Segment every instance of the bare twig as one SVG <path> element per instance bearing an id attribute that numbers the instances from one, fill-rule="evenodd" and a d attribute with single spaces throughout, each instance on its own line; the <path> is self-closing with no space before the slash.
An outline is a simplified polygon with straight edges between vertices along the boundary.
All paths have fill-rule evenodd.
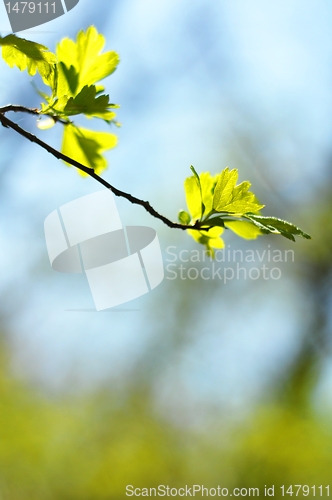
<path id="1" fill-rule="evenodd" d="M 36 108 L 28 108 L 24 106 L 18 105 L 8 105 L 0 108 L 0 113 L 3 114 L 9 112 L 21 112 L 34 115 L 39 115 L 41 111 Z"/>
<path id="2" fill-rule="evenodd" d="M 0 123 L 5 127 L 13 130 L 30 141 L 38 145 L 56 158 L 60 159 L 84 172 L 101 184 L 112 191 L 116 196 L 125 198 L 132 203 L 144 207 L 147 212 L 154 217 L 160 220 L 170 228 L 175 228 L 184 230 L 189 229 L 193 229 L 200 230 L 202 223 L 196 221 L 194 225 L 185 225 L 173 222 L 164 216 L 160 214 L 152 207 L 148 201 L 142 200 L 116 188 L 95 173 L 94 170 L 65 155 L 52 147 L 31 133 L 22 128 L 16 123 L 6 117 L 4 114 L 11 111 L 16 112 L 24 112 L 29 114 L 38 115 L 40 114 L 38 109 L 24 107 L 24 106 L 10 105 L 0 108 Z"/>
<path id="3" fill-rule="evenodd" d="M 4 114 L 8 112 L 20 112 L 42 117 L 42 116 L 46 116 L 52 118 L 56 124 L 58 121 L 64 125 L 66 125 L 73 123 L 69 120 L 65 120 L 61 118 L 54 114 L 55 115 L 49 114 L 43 114 L 40 109 L 36 108 L 30 108 L 20 105 L 6 105 L 8 106 L 0 107 L 0 114 L 2 113 Z"/>

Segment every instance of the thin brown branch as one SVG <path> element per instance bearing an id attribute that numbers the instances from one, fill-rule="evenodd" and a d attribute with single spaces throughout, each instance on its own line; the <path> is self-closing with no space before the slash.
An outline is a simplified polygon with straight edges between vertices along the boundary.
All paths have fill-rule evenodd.
<path id="1" fill-rule="evenodd" d="M 116 196 L 125 198 L 132 203 L 144 207 L 147 212 L 154 217 L 160 220 L 170 228 L 175 228 L 184 230 L 189 229 L 194 229 L 199 230 L 201 226 L 200 222 L 196 221 L 194 225 L 185 225 L 173 222 L 164 216 L 160 214 L 152 207 L 148 201 L 142 200 L 116 188 L 95 173 L 94 170 L 65 155 L 52 147 L 34 135 L 22 128 L 16 123 L 6 117 L 5 113 L 10 111 L 19 112 L 24 112 L 36 115 L 40 113 L 35 109 L 26 108 L 22 106 L 15 106 L 11 105 L 0 109 L 0 123 L 5 127 L 13 130 L 30 141 L 36 144 L 58 159 L 60 159 L 84 172 L 101 184 L 112 191 Z"/>
<path id="2" fill-rule="evenodd" d="M 35 115 L 39 115 L 41 111 L 36 108 L 28 108 L 24 106 L 18 105 L 8 105 L 0 108 L 0 113 L 3 114 L 7 113 L 8 112 L 20 112 Z"/>
<path id="3" fill-rule="evenodd" d="M 55 115 L 49 114 L 43 114 L 40 109 L 36 108 L 30 108 L 20 105 L 6 105 L 8 106 L 0 107 L 0 113 L 4 114 L 10 112 L 18 112 L 25 113 L 37 116 L 45 116 L 49 117 L 53 119 L 55 123 L 59 122 L 63 124 L 63 125 L 67 125 L 72 122 L 69 120 L 65 120 L 54 114 Z"/>

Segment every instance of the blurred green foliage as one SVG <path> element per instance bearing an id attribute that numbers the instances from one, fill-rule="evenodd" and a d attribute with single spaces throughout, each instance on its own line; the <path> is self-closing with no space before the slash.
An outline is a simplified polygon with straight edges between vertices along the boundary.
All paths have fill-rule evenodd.
<path id="1" fill-rule="evenodd" d="M 323 356 L 311 346 L 324 342 L 329 306 L 326 284 L 331 269 L 330 252 L 318 252 L 332 241 L 325 218 L 320 219 L 307 217 L 308 224 L 317 236 L 310 245 L 299 245 L 298 266 L 293 268 L 294 277 L 311 298 L 312 311 L 309 322 L 301 324 L 302 334 L 299 348 L 289 366 L 285 366 L 270 388 L 269 402 L 262 403 L 242 417 L 231 422 L 223 410 L 212 410 L 206 418 L 206 424 L 191 427 L 183 423 L 175 423 L 157 408 L 153 383 L 154 373 L 184 345 L 191 341 L 190 329 L 201 313 L 195 306 L 197 299 L 202 297 L 202 288 L 199 283 L 184 289 L 185 282 L 172 283 L 172 294 L 168 310 L 155 310 L 160 328 L 155 333 L 155 347 L 149 347 L 143 360 L 127 382 L 119 385 L 114 382 L 97 390 L 79 395 L 75 393 L 55 395 L 42 391 L 13 375 L 11 369 L 11 353 L 5 342 L 1 342 L 0 385 L 0 497 L 9 500 L 101 500 L 126 498 L 125 491 L 126 485 L 151 488 L 162 484 L 174 487 L 201 484 L 207 487 L 248 488 L 259 488 L 262 493 L 265 486 L 275 485 L 275 498 L 282 498 L 278 486 L 292 484 L 329 485 L 332 462 L 332 434 L 328 415 L 319 417 L 312 409 L 311 396 L 319 376 Z M 205 301 L 209 300 L 216 292 L 217 283 L 211 283 L 204 290 Z M 326 239 L 323 246 L 318 229 L 324 233 Z M 172 310 L 172 321 L 168 316 Z"/>
<path id="2" fill-rule="evenodd" d="M 156 487 L 161 484 L 177 487 L 201 483 L 208 487 L 259 487 L 262 493 L 265 485 L 298 484 L 328 484 L 332 465 L 332 433 L 326 422 L 297 408 L 281 405 L 258 409 L 251 416 L 232 424 L 215 421 L 209 428 L 196 430 L 174 426 L 155 411 L 149 391 L 138 385 L 116 392 L 104 389 L 90 395 L 53 397 L 43 395 L 9 374 L 4 348 L 2 351 L 0 390 L 0 498 L 10 499 L 125 499 L 125 488 L 128 483 L 136 487 Z M 280 492 L 276 490 L 275 498 L 281 498 Z"/>
<path id="3" fill-rule="evenodd" d="M 154 376 L 166 362 L 191 341 L 190 329 L 202 313 L 195 305 L 202 299 L 203 283 L 185 288 L 186 282 L 172 282 L 172 293 L 167 310 L 160 304 L 153 310 L 158 320 L 154 338 L 155 345 L 148 348 L 141 362 L 128 381 L 119 385 L 113 382 L 91 393 L 50 396 L 12 375 L 10 368 L 11 353 L 5 344 L 1 343 L 0 384 L 0 498 L 11 500 L 39 499 L 84 500 L 124 499 L 126 485 L 151 488 L 163 484 L 176 488 L 198 484 L 206 487 L 259 488 L 262 496 L 265 485 L 275 485 L 275 498 L 282 498 L 280 485 L 301 484 L 316 486 L 329 484 L 332 464 L 332 431 L 329 414 L 321 415 L 314 411 L 311 397 L 319 377 L 324 357 L 315 347 L 325 344 L 328 333 L 329 297 L 329 277 L 331 273 L 330 248 L 332 240 L 324 210 L 321 217 L 308 215 L 307 221 L 316 236 L 310 245 L 298 245 L 297 267 L 292 266 L 293 277 L 310 298 L 311 310 L 306 322 L 302 322 L 298 350 L 275 378 L 266 399 L 241 418 L 231 421 L 223 410 L 207 410 L 206 424 L 191 427 L 183 423 L 175 423 L 157 408 L 153 383 Z M 219 283 L 211 282 L 204 289 L 204 297 L 207 302 L 215 293 Z M 328 206 L 330 198 L 321 198 L 322 206 Z M 318 236 L 324 232 L 325 242 Z"/>

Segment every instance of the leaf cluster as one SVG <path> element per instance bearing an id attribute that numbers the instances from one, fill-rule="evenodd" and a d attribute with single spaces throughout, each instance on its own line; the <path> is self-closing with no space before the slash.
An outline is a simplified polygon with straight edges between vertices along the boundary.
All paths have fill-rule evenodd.
<path id="1" fill-rule="evenodd" d="M 300 236 L 310 240 L 310 236 L 291 223 L 274 217 L 263 216 L 260 212 L 264 207 L 253 193 L 249 191 L 251 186 L 250 182 L 245 181 L 237 185 L 238 175 L 238 170 L 226 168 L 218 175 L 212 176 L 209 172 L 197 173 L 193 166 L 191 166 L 193 175 L 185 180 L 184 186 L 188 211 L 181 210 L 178 215 L 179 221 L 186 225 L 199 225 L 199 230 L 188 229 L 188 233 L 199 243 L 205 245 L 208 253 L 214 256 L 214 251 L 224 247 L 224 242 L 221 237 L 225 229 L 229 229 L 239 236 L 246 239 L 254 239 L 263 234 L 279 234 L 290 240 L 295 241 L 295 236 Z"/>
<path id="2" fill-rule="evenodd" d="M 94 26 L 90 26 L 86 32 L 82 31 L 78 33 L 76 41 L 66 38 L 57 45 L 56 52 L 52 53 L 46 46 L 11 35 L 0 39 L 3 60 L 11 67 L 15 66 L 22 71 L 26 70 L 29 75 L 33 76 L 39 73 L 45 85 L 50 89 L 48 93 L 38 90 L 39 95 L 43 98 L 39 114 L 51 117 L 53 124 L 60 120 L 65 124 L 62 145 L 62 153 L 84 163 L 88 167 L 93 168 L 98 175 L 108 166 L 103 153 L 116 146 L 117 140 L 116 135 L 108 132 L 100 132 L 80 127 L 71 122 L 73 116 L 84 115 L 88 118 L 96 118 L 104 120 L 108 124 L 118 124 L 115 120 L 116 114 L 114 110 L 120 106 L 110 102 L 109 95 L 104 93 L 105 89 L 99 82 L 114 72 L 119 62 L 119 56 L 115 51 L 102 52 L 105 42 L 103 35 L 99 34 Z M 41 128 L 46 128 L 41 121 Z"/>

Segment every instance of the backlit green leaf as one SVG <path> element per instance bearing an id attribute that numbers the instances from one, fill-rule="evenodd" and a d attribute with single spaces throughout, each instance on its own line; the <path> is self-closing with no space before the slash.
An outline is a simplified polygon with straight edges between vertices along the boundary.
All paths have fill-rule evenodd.
<path id="1" fill-rule="evenodd" d="M 210 213 L 213 208 L 212 203 L 213 205 L 213 195 L 214 191 L 217 181 L 218 175 L 213 176 L 208 172 L 204 172 L 199 175 L 201 186 L 203 202 L 205 207 L 205 214 Z"/>
<path id="2" fill-rule="evenodd" d="M 20 38 L 14 35 L 9 35 L 4 38 L 0 37 L 0 44 L 2 47 L 2 56 L 6 63 L 11 67 L 17 66 L 20 71 L 27 70 L 28 74 L 32 76 L 38 71 L 46 84 L 51 79 L 54 73 L 54 66 L 56 63 L 56 56 L 50 52 L 48 48 L 43 45 Z"/>
<path id="3" fill-rule="evenodd" d="M 238 177 L 238 171 L 234 168 L 231 172 L 227 166 L 219 176 L 214 192 L 213 203 L 213 209 L 218 212 L 223 212 L 234 213 L 240 215 L 249 212 L 257 212 L 265 206 L 259 204 L 254 194 L 249 191 L 250 183 L 246 181 L 236 186 L 236 184 Z"/>
<path id="4" fill-rule="evenodd" d="M 80 114 L 85 114 L 90 116 L 99 117 L 107 120 L 111 120 L 117 115 L 109 109 L 114 106 L 109 101 L 109 95 L 102 95 L 96 98 L 96 87 L 92 85 L 90 86 L 85 86 L 74 98 L 70 97 L 63 110 L 66 116 L 70 116 Z"/>
<path id="5" fill-rule="evenodd" d="M 192 236 L 194 240 L 201 244 L 205 246 L 208 254 L 214 257 L 214 249 L 221 249 L 225 247 L 224 242 L 220 236 L 223 233 L 224 229 L 220 227 L 212 227 L 208 231 L 200 230 L 202 231 L 194 230 L 187 230 L 188 234 Z"/>
<path id="6" fill-rule="evenodd" d="M 66 66 L 63 61 L 59 61 L 57 65 L 57 83 L 56 94 L 60 96 L 69 96 L 67 97 L 75 96 L 78 87 L 79 79 L 79 75 L 76 69 L 73 65 Z"/>
<path id="7" fill-rule="evenodd" d="M 232 195 L 238 178 L 238 173 L 236 169 L 229 171 L 229 167 L 226 167 L 219 176 L 217 184 L 215 188 L 214 195 L 213 208 L 219 211 L 219 206 L 225 206 L 229 204 L 232 199 Z"/>
<path id="8" fill-rule="evenodd" d="M 185 192 L 187 205 L 193 221 L 202 218 L 203 205 L 205 214 L 209 213 L 212 209 L 213 193 L 217 180 L 218 175 L 213 177 L 209 172 L 204 172 L 198 175 L 193 166 L 191 169 L 194 173 L 194 176 L 188 177 L 185 181 Z"/>
<path id="9" fill-rule="evenodd" d="M 236 169 L 231 170 L 227 167 L 218 175 L 214 177 L 208 172 L 198 174 L 192 166 L 193 176 L 185 179 L 185 190 L 187 203 L 191 216 L 190 224 L 195 224 L 197 220 L 203 224 L 200 230 L 188 230 L 189 234 L 199 243 L 205 245 L 209 253 L 213 256 L 213 248 L 222 248 L 224 244 L 220 237 L 225 227 L 244 239 L 254 239 L 263 234 L 273 233 L 281 235 L 295 242 L 295 236 L 301 236 L 309 240 L 310 236 L 294 225 L 286 221 L 272 217 L 261 216 L 259 212 L 264 206 L 260 204 L 255 195 L 249 191 L 250 183 L 246 181 L 237 185 L 238 173 Z M 182 211 L 179 218 L 181 222 L 188 224 L 189 214 Z M 202 204 L 205 208 L 205 217 L 202 216 Z"/>
<path id="10" fill-rule="evenodd" d="M 68 86 L 73 90 L 73 85 L 69 83 L 69 80 L 73 83 L 74 76 L 74 69 L 78 79 L 76 88 L 72 95 L 78 92 L 86 85 L 90 86 L 110 75 L 114 72 L 119 62 L 119 56 L 114 50 L 100 54 L 105 44 L 105 39 L 103 35 L 99 34 L 94 26 L 90 26 L 86 32 L 79 31 L 76 42 L 66 37 L 57 47 L 57 56 L 58 62 L 63 64 L 67 70 L 62 69 L 64 75 L 68 82 Z M 69 79 L 67 74 L 70 73 Z"/>
<path id="11" fill-rule="evenodd" d="M 186 179 L 184 185 L 185 189 L 186 201 L 191 216 L 194 221 L 200 219 L 202 214 L 202 209 L 201 194 L 196 178 L 193 176 Z"/>
<path id="12" fill-rule="evenodd" d="M 295 242 L 294 236 L 300 236 L 306 239 L 311 239 L 310 235 L 309 235 L 293 224 L 278 218 L 258 215 L 256 214 L 246 214 L 246 218 L 253 222 L 256 226 L 266 233 L 271 233 L 280 234 L 285 237 Z"/>
<path id="13" fill-rule="evenodd" d="M 237 220 L 239 221 L 226 221 L 226 219 L 224 223 L 227 228 L 231 229 L 234 233 L 241 237 L 245 239 L 255 239 L 262 234 L 261 230 L 256 226 L 253 224 L 249 222 L 243 221 Z"/>
<path id="14" fill-rule="evenodd" d="M 115 147 L 117 142 L 117 138 L 114 134 L 89 130 L 83 128 L 79 128 L 69 124 L 65 126 L 62 149 L 62 153 L 72 158 L 86 166 L 94 169 L 95 173 L 100 174 L 107 166 L 107 162 L 102 153 Z"/>
<path id="15" fill-rule="evenodd" d="M 209 227 L 213 227 L 217 226 L 221 227 L 225 227 L 225 219 L 221 217 L 214 217 L 212 218 L 207 220 L 207 225 L 208 223 Z"/>
<path id="16" fill-rule="evenodd" d="M 179 222 L 184 225 L 189 225 L 191 220 L 190 215 L 185 211 L 183 210 L 179 212 L 178 217 Z"/>
<path id="17" fill-rule="evenodd" d="M 201 185 L 200 178 L 195 169 L 191 164 L 190 168 L 192 171 L 194 175 L 194 177 L 197 183 L 200 194 L 201 204 L 201 212 L 200 219 L 204 214 L 205 210 L 205 206 L 203 202 L 202 191 Z"/>

